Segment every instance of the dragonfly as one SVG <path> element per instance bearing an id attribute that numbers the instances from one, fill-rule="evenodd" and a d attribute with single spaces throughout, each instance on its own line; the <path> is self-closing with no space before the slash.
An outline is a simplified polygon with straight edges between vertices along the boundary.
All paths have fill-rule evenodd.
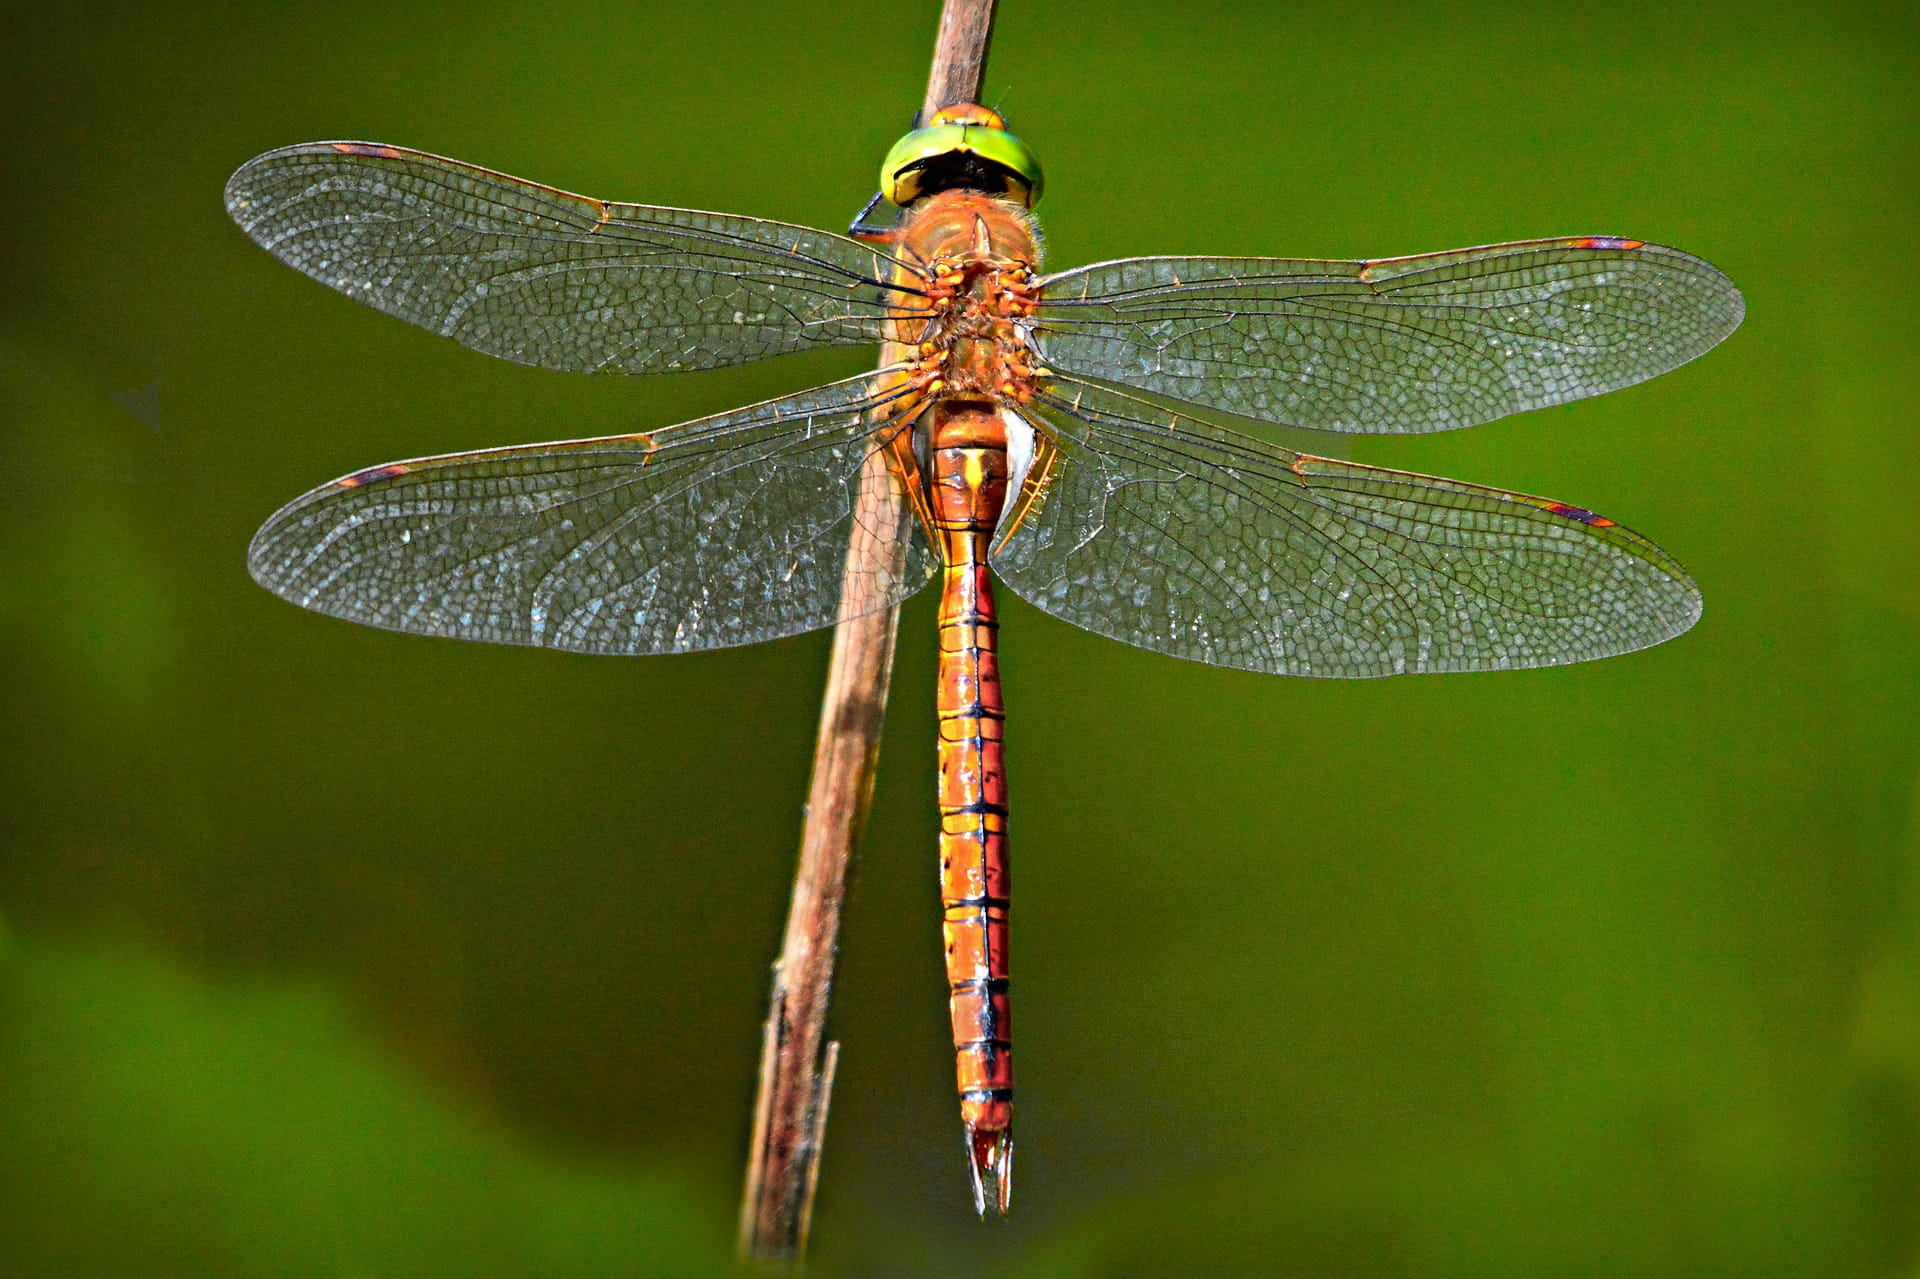
<path id="1" fill-rule="evenodd" d="M 267 589 L 310 610 L 404 632 L 602 654 L 675 654 L 789 637 L 899 603 L 938 576 L 938 797 L 943 928 L 959 1097 L 976 1211 L 1009 1209 L 1013 1150 L 1007 802 L 995 579 L 1051 616 L 1142 648 L 1216 666 L 1296 676 L 1347 678 L 1542 667 L 1618 655 L 1677 637 L 1701 616 L 1701 591 L 1675 558 L 1644 537 L 1579 505 L 1290 450 L 1268 426 L 1364 435 L 1446 431 L 1621 388 L 1677 367 L 1722 341 L 1744 317 L 1740 291 L 1714 266 L 1676 249 L 1611 235 L 1547 239 L 1380 260 L 1142 256 L 1043 274 L 1034 208 L 1045 181 L 1036 155 L 992 109 L 961 103 L 923 121 L 886 154 L 876 195 L 845 235 L 751 217 L 594 199 L 415 150 L 365 142 L 315 142 L 267 152 L 232 175 L 225 203 L 242 230 L 283 262 L 359 301 L 497 358 L 557 370 L 638 375 L 716 368 L 815 348 L 879 345 L 875 371 L 687 423 L 647 431 L 386 463 L 323 484 L 271 515 L 251 543 L 249 571 Z M 891 563 L 848 563 L 866 475 L 876 475 L 912 513 Z M 900 213 L 885 226 L 866 222 L 883 195 Z"/>

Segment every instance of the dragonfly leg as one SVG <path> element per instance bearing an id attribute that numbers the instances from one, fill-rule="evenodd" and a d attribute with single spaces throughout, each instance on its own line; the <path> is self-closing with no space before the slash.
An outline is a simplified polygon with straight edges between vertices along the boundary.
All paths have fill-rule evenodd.
<path id="1" fill-rule="evenodd" d="M 884 193 L 877 191 L 856 215 L 849 227 L 849 235 L 854 238 L 869 242 L 888 241 L 893 238 L 895 229 L 892 225 L 882 226 L 868 224 L 866 220 L 884 198 Z"/>

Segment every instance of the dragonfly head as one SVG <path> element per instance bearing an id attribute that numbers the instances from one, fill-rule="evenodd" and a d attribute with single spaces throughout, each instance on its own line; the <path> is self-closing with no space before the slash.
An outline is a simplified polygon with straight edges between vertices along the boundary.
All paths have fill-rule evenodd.
<path id="1" fill-rule="evenodd" d="M 937 111 L 927 123 L 899 139 L 884 160 L 879 188 L 892 203 L 902 208 L 939 191 L 959 188 L 1003 196 L 1030 208 L 1039 201 L 1043 186 L 1042 168 L 1033 152 L 1018 138 L 1007 131 L 1001 115 L 976 104 L 960 104 Z"/>

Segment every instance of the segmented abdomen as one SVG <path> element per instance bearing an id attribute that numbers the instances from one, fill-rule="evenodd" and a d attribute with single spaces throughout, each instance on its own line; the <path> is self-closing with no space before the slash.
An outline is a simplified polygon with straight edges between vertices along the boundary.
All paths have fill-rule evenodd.
<path id="1" fill-rule="evenodd" d="M 978 1207 L 991 1200 L 1004 1213 L 1010 1194 L 1012 1079 L 1007 952 L 1008 926 L 1007 799 L 1002 755 L 1004 714 L 997 663 L 997 620 L 987 565 L 988 548 L 1005 502 L 1008 476 L 1003 427 L 993 405 L 942 403 L 934 408 L 931 507 L 945 562 L 939 622 L 938 710 L 941 870 L 945 948 L 960 1104 L 967 1133 Z"/>

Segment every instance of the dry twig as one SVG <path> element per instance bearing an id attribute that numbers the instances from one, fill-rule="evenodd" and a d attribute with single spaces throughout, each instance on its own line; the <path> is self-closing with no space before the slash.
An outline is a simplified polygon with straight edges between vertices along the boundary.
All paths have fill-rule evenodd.
<path id="1" fill-rule="evenodd" d="M 838 1045 L 824 1038 L 848 862 L 870 800 L 891 670 L 898 606 L 844 620 L 837 626 L 824 696 L 800 856 L 781 953 L 776 963 L 740 1224 L 739 1249 L 744 1259 L 796 1260 L 804 1255 Z M 843 586 L 843 607 L 867 591 L 863 583 L 896 577 L 904 562 L 911 515 L 894 484 L 882 453 L 874 452 L 862 474 Z M 922 118 L 944 106 L 977 99 L 984 73 L 995 0 L 945 0 Z M 904 354 L 882 348 L 882 367 Z"/>

